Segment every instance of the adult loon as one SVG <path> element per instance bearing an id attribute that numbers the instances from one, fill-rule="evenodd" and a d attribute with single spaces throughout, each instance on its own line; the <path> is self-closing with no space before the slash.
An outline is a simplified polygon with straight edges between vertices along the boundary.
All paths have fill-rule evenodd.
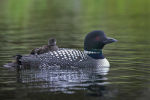
<path id="1" fill-rule="evenodd" d="M 102 53 L 102 48 L 103 50 L 104 45 L 118 41 L 115 39 L 106 37 L 105 33 L 103 31 L 97 30 L 98 31 L 93 31 L 87 34 L 84 41 L 84 51 L 82 51 L 74 49 L 63 48 L 59 48 L 59 50 L 54 51 L 50 51 L 46 53 L 41 54 L 34 56 L 36 55 L 30 55 L 18 56 L 19 64 L 23 66 L 33 67 L 34 66 L 58 66 L 62 67 L 64 66 L 83 67 L 96 67 L 101 68 L 99 67 L 105 68 L 103 67 L 109 68 L 110 64 L 109 63 Z"/>
<path id="2" fill-rule="evenodd" d="M 58 50 L 58 46 L 56 44 L 56 39 L 52 38 L 51 37 L 48 41 L 48 45 L 45 45 L 39 48 L 36 48 L 32 50 L 30 54 L 34 55 L 37 54 L 37 55 L 49 52 L 50 51 L 54 51 Z"/>

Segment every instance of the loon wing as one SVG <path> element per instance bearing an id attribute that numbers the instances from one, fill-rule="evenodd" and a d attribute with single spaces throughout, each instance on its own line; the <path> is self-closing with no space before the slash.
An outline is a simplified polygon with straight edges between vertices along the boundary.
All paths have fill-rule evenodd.
<path id="1" fill-rule="evenodd" d="M 70 49 L 62 48 L 56 51 L 50 51 L 50 52 L 38 55 L 29 55 L 23 56 L 20 60 L 22 64 L 22 65 L 27 66 L 39 66 L 43 64 L 48 64 L 50 66 L 56 65 L 63 66 L 72 66 L 76 64 L 78 62 L 80 62 L 86 59 L 87 59 L 87 55 L 82 51 L 74 49 Z"/>

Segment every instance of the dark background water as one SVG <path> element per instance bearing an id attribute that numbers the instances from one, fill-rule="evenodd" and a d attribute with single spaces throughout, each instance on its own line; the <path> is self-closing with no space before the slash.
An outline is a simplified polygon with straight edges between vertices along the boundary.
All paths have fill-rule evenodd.
<path id="1" fill-rule="evenodd" d="M 59 100 L 121 100 L 149 100 L 150 98 L 150 34 L 150 0 L 1 0 L 0 3 L 0 70 L 0 99 L 3 100 Z M 25 70 L 18 74 L 14 71 L 2 67 L 3 64 L 12 61 L 12 56 L 18 54 L 28 54 L 33 48 L 38 47 L 44 44 L 47 44 L 47 40 L 51 37 L 55 37 L 57 39 L 59 47 L 75 48 L 78 49 L 83 50 L 83 41 L 86 34 L 93 30 L 102 30 L 106 32 L 107 36 L 116 38 L 119 42 L 105 46 L 104 53 L 111 65 L 109 73 L 104 77 L 99 76 L 88 69 L 74 70 L 56 70 L 48 71 L 44 69 L 42 70 Z"/>

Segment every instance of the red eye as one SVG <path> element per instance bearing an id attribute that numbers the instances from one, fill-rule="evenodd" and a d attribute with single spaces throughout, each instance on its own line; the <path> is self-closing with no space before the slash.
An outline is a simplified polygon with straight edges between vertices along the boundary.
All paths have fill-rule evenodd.
<path id="1" fill-rule="evenodd" d="M 100 40 L 100 37 L 98 36 L 94 39 L 98 41 Z"/>

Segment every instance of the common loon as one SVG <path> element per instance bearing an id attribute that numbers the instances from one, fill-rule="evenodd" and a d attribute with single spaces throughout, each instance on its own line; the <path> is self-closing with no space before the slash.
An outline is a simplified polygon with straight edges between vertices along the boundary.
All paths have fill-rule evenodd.
<path id="1" fill-rule="evenodd" d="M 49 52 L 50 51 L 54 51 L 58 50 L 58 46 L 56 44 L 56 39 L 52 38 L 51 37 L 48 41 L 48 45 L 45 45 L 39 48 L 36 48 L 32 50 L 30 54 L 34 55 L 37 54 L 37 55 Z"/>
<path id="2" fill-rule="evenodd" d="M 84 51 L 82 51 L 74 49 L 63 48 L 59 48 L 59 50 L 53 51 L 49 51 L 49 52 L 38 55 L 31 55 L 17 56 L 19 57 L 18 61 L 19 60 L 20 65 L 25 66 L 31 66 L 29 67 L 38 66 L 65 66 L 82 67 L 90 67 L 107 68 L 105 69 L 109 68 L 110 65 L 108 61 L 104 56 L 102 53 L 102 48 L 103 50 L 104 45 L 118 41 L 115 39 L 106 37 L 105 33 L 103 31 L 97 30 L 98 31 L 93 31 L 87 34 L 84 41 Z"/>

